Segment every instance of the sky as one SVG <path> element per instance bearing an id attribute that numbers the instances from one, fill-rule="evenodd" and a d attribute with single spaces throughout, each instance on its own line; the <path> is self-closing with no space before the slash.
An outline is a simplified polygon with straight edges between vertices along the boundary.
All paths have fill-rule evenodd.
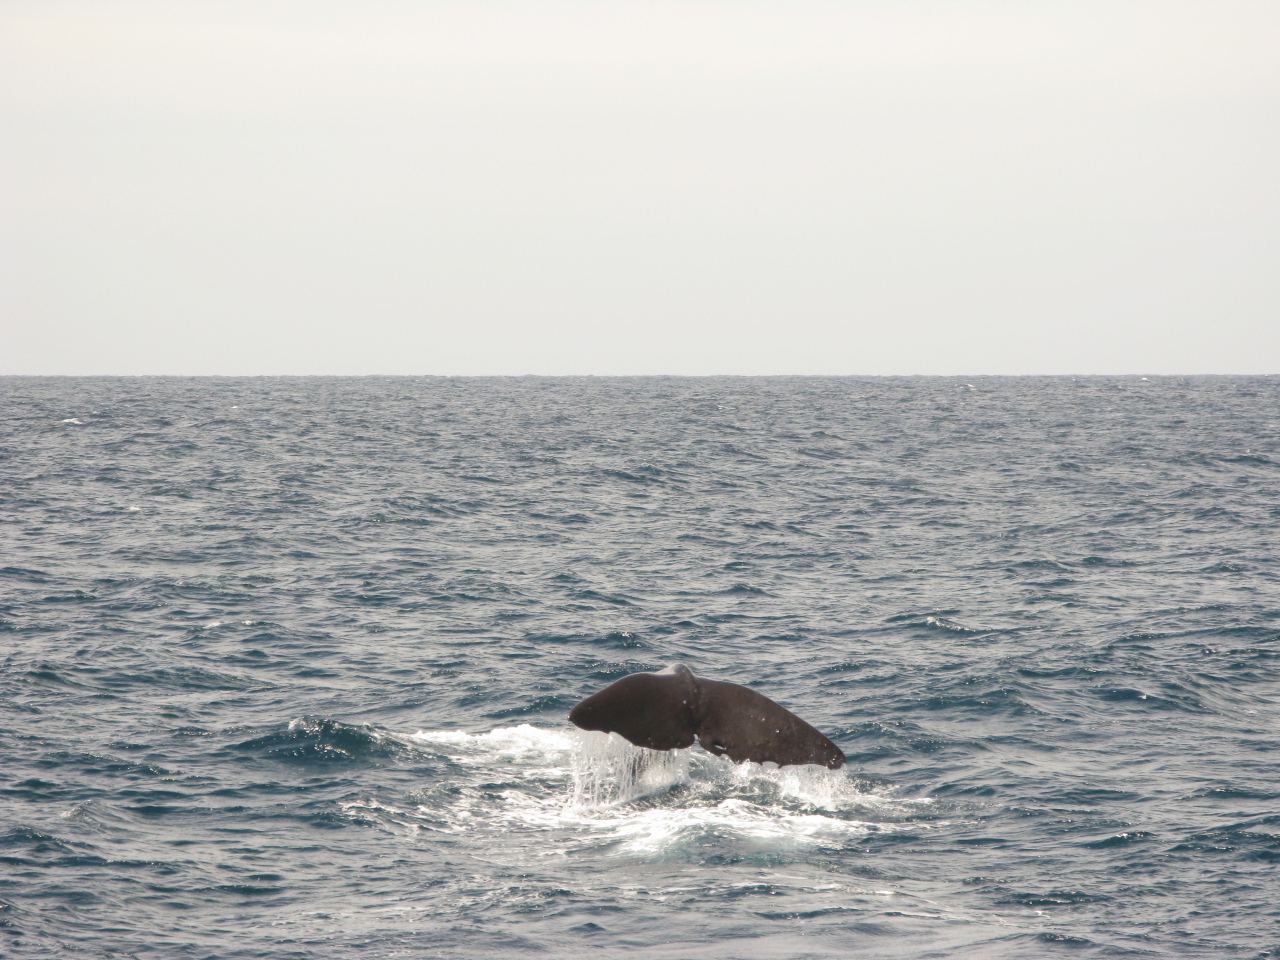
<path id="1" fill-rule="evenodd" d="M 594 374 L 1280 374 L 1280 4 L 1274 0 L 1002 2 L 749 0 L 275 1 L 0 0 L 0 374 Z"/>

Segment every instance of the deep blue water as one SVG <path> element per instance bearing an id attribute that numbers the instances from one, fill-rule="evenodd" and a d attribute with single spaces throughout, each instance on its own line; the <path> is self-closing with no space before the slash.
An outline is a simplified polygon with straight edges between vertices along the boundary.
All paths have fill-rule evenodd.
<path id="1" fill-rule="evenodd" d="M 0 955 L 16 957 L 804 957 L 1280 957 L 1280 378 L 974 379 L 0 379 Z M 622 675 L 678 660 L 702 675 L 753 685 L 829 734 L 850 757 L 845 772 L 732 766 L 697 749 L 647 765 L 602 735 L 577 735 L 564 718 L 573 702 Z"/>

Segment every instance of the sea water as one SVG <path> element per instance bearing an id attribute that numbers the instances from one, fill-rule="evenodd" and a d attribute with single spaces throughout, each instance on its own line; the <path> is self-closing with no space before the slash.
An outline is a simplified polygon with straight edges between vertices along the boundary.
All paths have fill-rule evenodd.
<path id="1" fill-rule="evenodd" d="M 1111 378 L 661 379 L 0 379 L 0 954 L 9 957 L 301 958 L 688 957 L 1280 957 L 1280 378 Z M 704 676 L 748 684 L 828 733 L 850 757 L 845 770 L 731 764 L 698 749 L 660 754 L 569 726 L 567 709 L 620 676 L 678 661 Z"/>

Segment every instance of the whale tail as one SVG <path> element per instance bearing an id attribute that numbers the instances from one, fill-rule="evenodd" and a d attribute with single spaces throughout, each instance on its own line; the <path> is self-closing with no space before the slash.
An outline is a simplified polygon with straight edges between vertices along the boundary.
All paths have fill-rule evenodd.
<path id="1" fill-rule="evenodd" d="M 575 705 L 568 718 L 581 729 L 617 733 L 634 745 L 661 751 L 690 747 L 696 739 L 710 753 L 727 756 L 735 762 L 772 762 L 781 765 L 817 764 L 836 770 L 847 762 L 845 756 L 835 743 L 809 724 L 765 696 L 740 684 L 698 678 L 681 663 L 656 673 L 636 673 L 623 678 Z"/>

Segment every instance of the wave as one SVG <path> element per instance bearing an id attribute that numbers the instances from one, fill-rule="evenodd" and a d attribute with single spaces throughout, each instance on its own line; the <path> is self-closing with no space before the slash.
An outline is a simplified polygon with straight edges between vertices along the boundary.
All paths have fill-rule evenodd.
<path id="1" fill-rule="evenodd" d="M 406 753 L 405 748 L 398 739 L 370 726 L 349 724 L 329 718 L 304 717 L 291 720 L 286 728 L 238 744 L 233 748 L 237 753 L 257 754 L 279 762 L 308 765 L 324 764 L 378 763 Z"/>

